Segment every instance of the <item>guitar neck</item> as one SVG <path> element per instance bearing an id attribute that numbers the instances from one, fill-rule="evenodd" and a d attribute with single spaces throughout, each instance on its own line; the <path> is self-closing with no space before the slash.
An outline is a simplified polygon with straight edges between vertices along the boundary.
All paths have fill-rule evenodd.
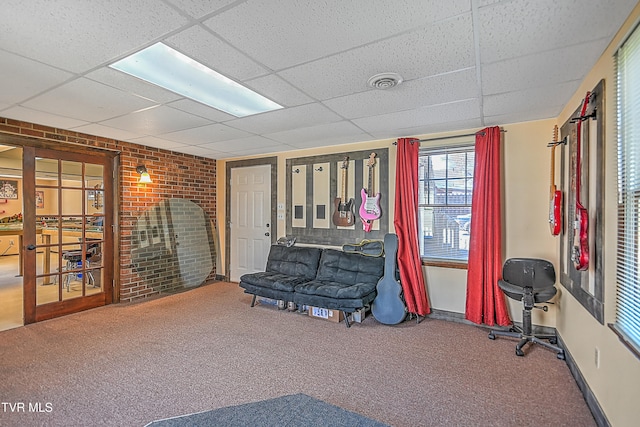
<path id="1" fill-rule="evenodd" d="M 367 194 L 370 196 L 374 195 L 373 194 L 373 165 L 370 165 L 369 168 L 368 181 Z"/>
<path id="2" fill-rule="evenodd" d="M 556 188 L 555 183 L 555 150 L 557 146 L 558 142 L 558 126 L 555 124 L 553 132 L 553 142 L 551 154 L 550 175 L 550 199 L 553 199 Z"/>
<path id="3" fill-rule="evenodd" d="M 343 203 L 346 202 L 347 184 L 347 172 L 346 168 L 342 168 L 342 178 L 341 199 Z"/>
<path id="4" fill-rule="evenodd" d="M 581 110 L 580 116 L 577 123 L 576 142 L 576 182 L 575 186 L 576 198 L 576 204 L 581 205 L 580 199 L 581 189 L 581 181 L 582 167 L 581 162 L 582 128 L 582 122 L 589 102 L 590 92 L 587 92 Z"/>
<path id="5" fill-rule="evenodd" d="M 556 146 L 554 145 L 552 148 L 551 154 L 550 173 L 550 198 L 553 199 L 555 190 L 555 150 Z"/>

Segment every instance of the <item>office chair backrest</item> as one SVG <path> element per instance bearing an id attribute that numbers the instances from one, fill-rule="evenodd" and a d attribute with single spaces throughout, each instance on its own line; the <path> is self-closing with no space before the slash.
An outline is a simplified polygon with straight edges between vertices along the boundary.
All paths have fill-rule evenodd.
<path id="1" fill-rule="evenodd" d="M 556 277 L 555 270 L 552 263 L 546 260 L 531 258 L 511 258 L 506 261 L 503 266 L 503 280 L 512 284 L 523 287 L 530 287 L 534 289 L 538 289 L 552 287 L 555 285 Z"/>

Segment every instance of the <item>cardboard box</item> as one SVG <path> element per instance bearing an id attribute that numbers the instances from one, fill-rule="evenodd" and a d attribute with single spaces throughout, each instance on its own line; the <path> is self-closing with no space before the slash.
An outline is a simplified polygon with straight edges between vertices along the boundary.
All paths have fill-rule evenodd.
<path id="1" fill-rule="evenodd" d="M 258 300 L 259 304 L 263 305 L 272 306 L 276 307 L 281 310 L 286 308 L 286 304 L 285 301 L 281 300 L 277 300 L 265 297 L 259 297 Z"/>
<path id="2" fill-rule="evenodd" d="M 344 320 L 344 314 L 342 311 L 330 309 L 315 307 L 309 306 L 309 316 L 311 317 L 318 318 L 330 321 L 336 323 L 338 323 Z"/>
<path id="3" fill-rule="evenodd" d="M 350 314 L 349 318 L 350 322 L 355 323 L 362 323 L 362 322 L 365 318 L 368 307 L 364 307 L 362 308 L 357 310 Z"/>

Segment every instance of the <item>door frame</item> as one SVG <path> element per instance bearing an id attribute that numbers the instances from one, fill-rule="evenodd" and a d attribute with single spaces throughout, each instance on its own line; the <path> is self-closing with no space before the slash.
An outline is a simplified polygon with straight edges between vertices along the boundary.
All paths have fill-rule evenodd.
<path id="1" fill-rule="evenodd" d="M 0 133 L 0 144 L 21 147 L 23 151 L 23 162 L 24 160 L 24 151 L 34 148 L 85 155 L 89 153 L 105 158 L 111 169 L 110 179 L 103 182 L 105 186 L 111 186 L 113 195 L 112 206 L 109 211 L 112 219 L 110 230 L 105 227 L 105 243 L 110 242 L 112 249 L 111 263 L 112 267 L 112 293 L 104 296 L 105 304 L 119 302 L 120 280 L 120 251 L 118 227 L 120 219 L 119 211 L 120 203 L 120 184 L 118 179 L 119 163 L 119 151 L 57 141 L 52 141 L 30 137 Z M 68 313 L 42 311 L 36 316 L 36 305 L 27 308 L 27 301 L 35 301 L 35 288 L 27 294 L 29 286 L 23 282 L 24 325 L 86 309 L 91 307 L 83 305 Z M 23 191 L 23 209 L 35 209 L 35 194 L 27 194 Z M 27 242 L 36 238 L 30 227 L 24 227 L 23 252 L 25 254 Z M 36 267 L 27 265 L 29 257 L 25 257 L 24 269 Z M 26 177 L 23 170 L 22 174 L 23 184 L 25 179 L 30 179 L 34 177 Z M 35 163 L 29 166 L 35 169 Z M 110 176 L 106 171 L 104 177 Z"/>
<path id="2" fill-rule="evenodd" d="M 270 181 L 271 191 L 271 231 L 270 235 L 272 245 L 275 241 L 278 234 L 277 209 L 277 164 L 278 166 L 277 157 L 262 158 L 226 162 L 225 197 L 225 216 L 226 220 L 225 229 L 225 270 L 224 279 L 230 281 L 231 233 L 230 221 L 231 213 L 231 170 L 233 169 L 256 166 L 271 165 L 271 177 Z"/>

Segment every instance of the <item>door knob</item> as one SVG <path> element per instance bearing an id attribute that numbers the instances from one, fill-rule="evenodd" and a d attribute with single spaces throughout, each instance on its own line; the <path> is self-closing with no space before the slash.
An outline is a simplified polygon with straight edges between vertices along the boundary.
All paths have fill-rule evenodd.
<path id="1" fill-rule="evenodd" d="M 25 248 L 28 250 L 35 250 L 36 248 L 36 246 L 32 244 L 30 244 Z"/>

